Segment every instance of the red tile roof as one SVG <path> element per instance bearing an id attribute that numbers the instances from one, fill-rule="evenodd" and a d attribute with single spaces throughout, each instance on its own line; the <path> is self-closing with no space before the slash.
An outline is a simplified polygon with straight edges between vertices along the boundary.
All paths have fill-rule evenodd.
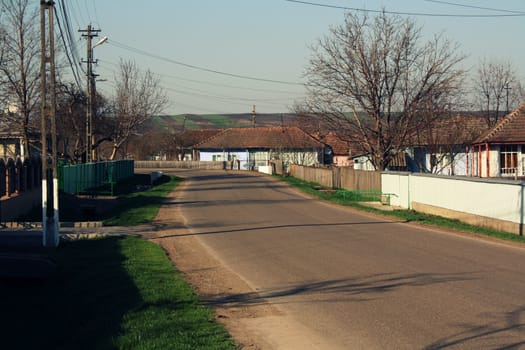
<path id="1" fill-rule="evenodd" d="M 277 149 L 281 148 L 292 149 L 302 149 L 323 148 L 324 145 L 297 127 L 264 127 L 259 128 L 237 128 L 225 129 L 220 133 L 196 145 L 195 149 L 255 149 L 259 148 L 264 149 Z"/>
<path id="2" fill-rule="evenodd" d="M 525 143 L 525 101 L 513 111 L 504 117 L 492 128 L 475 140 L 474 144 L 487 143 Z"/>
<path id="3" fill-rule="evenodd" d="M 433 145 L 470 144 L 488 129 L 486 117 L 482 116 L 464 115 L 460 115 L 443 117 L 436 120 L 431 125 L 422 128 L 410 138 L 409 142 L 412 146 Z"/>
<path id="4" fill-rule="evenodd" d="M 223 131 L 220 129 L 189 129 L 184 131 L 178 135 L 178 139 L 180 140 L 180 144 L 184 147 L 190 147 L 194 145 L 204 141 L 216 135 Z"/>
<path id="5" fill-rule="evenodd" d="M 340 138 L 333 132 L 329 132 L 325 135 L 314 135 L 315 138 L 322 142 L 331 147 L 334 155 L 344 155 L 349 156 L 349 147 L 348 142 L 344 141 Z"/>

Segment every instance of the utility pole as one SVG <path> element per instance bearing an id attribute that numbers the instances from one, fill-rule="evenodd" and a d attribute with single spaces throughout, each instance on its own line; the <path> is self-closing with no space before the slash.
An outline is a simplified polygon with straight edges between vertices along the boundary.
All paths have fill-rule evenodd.
<path id="1" fill-rule="evenodd" d="M 42 155 L 42 213 L 43 245 L 47 247 L 57 247 L 59 243 L 59 223 L 57 157 L 56 126 L 55 63 L 54 44 L 53 1 L 40 0 L 41 34 L 41 133 Z M 48 155 L 47 124 L 49 119 L 51 138 L 51 155 Z M 48 24 L 46 27 L 46 13 L 48 18 Z M 49 77 L 49 85 L 46 78 Z"/>
<path id="2" fill-rule="evenodd" d="M 92 37 L 98 37 L 99 30 L 93 29 L 91 25 L 88 25 L 87 29 L 83 30 L 79 30 L 79 32 L 86 33 L 81 35 L 87 39 L 87 60 L 83 61 L 87 64 L 87 71 L 86 75 L 87 79 L 87 96 L 88 100 L 87 102 L 86 125 L 86 163 L 93 161 L 94 153 L 93 125 L 92 124 L 93 120 L 94 100 L 94 80 L 95 76 L 92 70 L 92 66 L 95 61 L 93 59 Z"/>
<path id="3" fill-rule="evenodd" d="M 255 128 L 256 126 L 256 107 L 257 106 L 253 105 L 252 114 L 251 112 L 252 118 L 252 127 Z"/>
<path id="4" fill-rule="evenodd" d="M 512 88 L 508 85 L 510 84 L 507 82 L 504 88 L 506 91 L 506 114 L 510 113 L 509 112 L 509 90 Z"/>

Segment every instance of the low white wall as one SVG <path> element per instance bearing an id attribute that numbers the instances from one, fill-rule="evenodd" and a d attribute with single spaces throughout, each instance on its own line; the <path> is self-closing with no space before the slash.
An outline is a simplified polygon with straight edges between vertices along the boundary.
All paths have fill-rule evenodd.
<path id="1" fill-rule="evenodd" d="M 390 195 L 390 205 L 398 206 L 411 209 L 418 205 L 443 209 L 447 211 L 469 214 L 486 218 L 522 225 L 523 221 L 524 189 L 525 183 L 518 181 L 505 181 L 497 179 L 486 179 L 463 177 L 450 177 L 422 174 L 417 174 L 397 172 L 383 172 L 382 177 L 382 192 Z"/>
<path id="2" fill-rule="evenodd" d="M 270 165 L 266 166 L 258 166 L 258 172 L 270 175 L 272 175 L 272 166 Z"/>
<path id="3" fill-rule="evenodd" d="M 405 208 L 410 208 L 410 201 L 409 194 L 410 192 L 408 188 L 409 181 L 409 177 L 410 173 L 400 172 L 394 172 L 390 173 L 381 173 L 381 190 L 383 194 L 390 197 L 390 205 Z"/>

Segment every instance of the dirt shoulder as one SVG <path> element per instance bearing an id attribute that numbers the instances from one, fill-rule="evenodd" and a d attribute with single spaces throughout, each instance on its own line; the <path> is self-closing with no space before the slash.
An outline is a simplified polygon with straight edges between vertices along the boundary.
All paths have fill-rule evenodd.
<path id="1" fill-rule="evenodd" d="M 181 215 L 175 202 L 178 191 L 174 191 L 170 195 L 166 204 L 160 210 L 153 224 L 158 230 L 144 234 L 145 237 L 163 247 L 174 264 L 185 276 L 187 280 L 194 288 L 204 301 L 215 308 L 217 320 L 226 326 L 228 330 L 242 349 L 273 349 L 272 345 L 255 329 L 251 329 L 254 322 L 249 321 L 280 314 L 276 309 L 264 303 L 247 303 L 242 301 L 253 294 L 253 290 L 241 279 L 235 274 L 220 264 L 189 230 L 184 227 L 184 219 Z"/>
<path id="2" fill-rule="evenodd" d="M 216 313 L 216 319 L 225 326 L 241 349 L 316 349 L 333 348 L 322 336 L 314 334 L 275 306 L 269 304 L 263 299 L 241 278 L 219 261 L 207 247 L 202 244 L 198 236 L 194 235 L 187 229 L 176 200 L 178 194 L 187 184 L 183 183 L 180 187 L 169 195 L 165 204 L 161 208 L 153 224 L 155 229 L 147 233 L 143 233 L 144 237 L 158 244 L 163 247 L 174 264 L 205 302 L 213 307 Z"/>

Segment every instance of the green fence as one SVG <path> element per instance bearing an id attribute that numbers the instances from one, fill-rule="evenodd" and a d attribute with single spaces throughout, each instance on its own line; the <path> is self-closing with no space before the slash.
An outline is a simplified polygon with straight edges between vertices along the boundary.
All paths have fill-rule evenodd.
<path id="1" fill-rule="evenodd" d="M 96 193 L 95 189 L 107 188 L 111 195 L 113 195 L 113 189 L 115 184 L 124 179 L 134 176 L 134 164 L 133 160 L 120 160 L 116 161 L 107 161 L 101 162 L 59 166 L 58 170 L 59 190 L 69 194 Z"/>

